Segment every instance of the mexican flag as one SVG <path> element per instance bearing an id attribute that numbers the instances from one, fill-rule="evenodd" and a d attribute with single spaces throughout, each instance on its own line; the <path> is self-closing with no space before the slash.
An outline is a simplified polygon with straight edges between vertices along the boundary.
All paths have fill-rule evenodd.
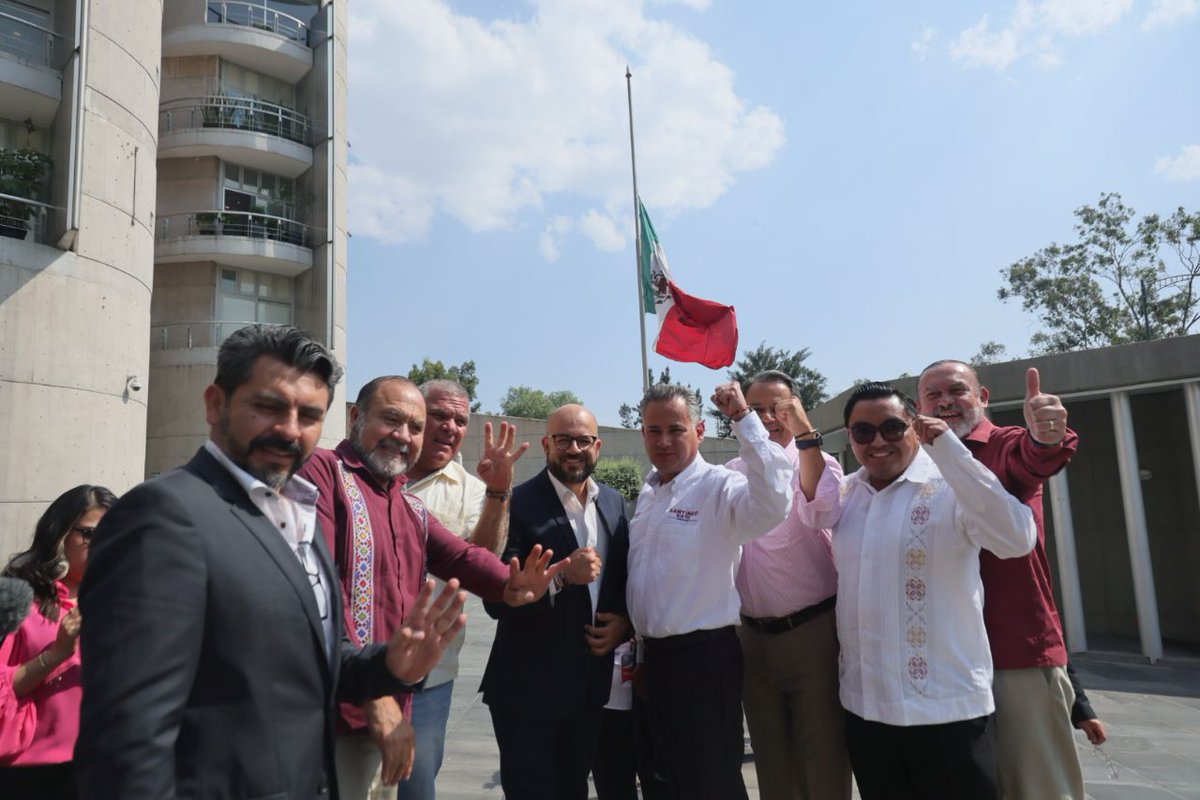
<path id="1" fill-rule="evenodd" d="M 691 296 L 682 291 L 672 280 L 665 254 L 644 206 L 638 198 L 640 237 L 639 264 L 645 313 L 655 313 L 659 321 L 659 329 L 654 346 L 654 351 L 671 360 L 699 363 L 712 369 L 727 367 L 735 361 L 738 337 L 735 311 L 733 307 Z"/>

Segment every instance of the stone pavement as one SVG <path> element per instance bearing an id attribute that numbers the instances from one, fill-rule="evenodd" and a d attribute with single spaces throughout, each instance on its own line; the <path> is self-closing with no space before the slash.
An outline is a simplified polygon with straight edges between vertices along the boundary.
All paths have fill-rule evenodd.
<path id="1" fill-rule="evenodd" d="M 1179 662 L 1152 667 L 1126 656 L 1091 654 L 1078 657 L 1075 661 L 1096 711 L 1109 728 L 1109 740 L 1100 754 L 1077 732 L 1077 743 L 1089 796 L 1095 800 L 1150 800 L 1186 798 L 1200 800 L 1200 663 Z M 467 605 L 468 632 L 461 659 L 461 672 L 454 689 L 443 770 L 438 779 L 438 800 L 501 800 L 498 754 L 487 709 L 477 693 L 496 625 L 474 597 Z M 751 799 L 759 798 L 752 760 L 748 754 L 744 771 Z"/>

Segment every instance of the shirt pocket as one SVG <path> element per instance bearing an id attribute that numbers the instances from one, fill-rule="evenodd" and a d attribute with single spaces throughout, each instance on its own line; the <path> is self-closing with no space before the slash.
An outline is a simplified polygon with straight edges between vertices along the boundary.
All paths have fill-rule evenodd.
<path id="1" fill-rule="evenodd" d="M 657 545 L 653 564 L 657 573 L 664 576 L 691 577 L 697 574 L 701 552 L 700 527 L 697 522 L 686 522 L 675 520 L 667 520 L 659 528 Z"/>

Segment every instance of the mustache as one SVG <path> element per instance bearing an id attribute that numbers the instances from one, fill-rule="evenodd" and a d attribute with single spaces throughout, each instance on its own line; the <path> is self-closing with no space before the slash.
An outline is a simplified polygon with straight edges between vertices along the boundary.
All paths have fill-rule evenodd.
<path id="1" fill-rule="evenodd" d="M 269 448 L 286 452 L 291 455 L 298 457 L 302 455 L 302 450 L 299 443 L 293 440 L 289 441 L 275 434 L 265 434 L 251 440 L 248 450 L 252 451 L 259 448 Z"/>

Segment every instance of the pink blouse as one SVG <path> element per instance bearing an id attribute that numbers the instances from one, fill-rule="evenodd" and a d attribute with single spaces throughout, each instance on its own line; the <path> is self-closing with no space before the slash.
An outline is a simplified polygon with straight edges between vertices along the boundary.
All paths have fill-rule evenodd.
<path id="1" fill-rule="evenodd" d="M 71 762 L 79 728 L 79 717 L 82 694 L 80 661 L 78 650 L 51 672 L 43 682 L 22 698 L 16 697 L 12 685 L 13 675 L 19 666 L 35 658 L 56 640 L 60 621 L 52 621 L 43 616 L 35 603 L 28 616 L 17 631 L 6 638 L 0 648 L 0 738 L 0 766 L 26 766 Z M 31 708 L 35 725 L 32 744 L 14 756 L 10 752 L 13 743 L 19 739 L 21 729 L 29 725 Z M 75 606 L 75 601 L 68 599 L 66 586 L 59 582 L 57 586 L 60 605 L 60 619 Z"/>

